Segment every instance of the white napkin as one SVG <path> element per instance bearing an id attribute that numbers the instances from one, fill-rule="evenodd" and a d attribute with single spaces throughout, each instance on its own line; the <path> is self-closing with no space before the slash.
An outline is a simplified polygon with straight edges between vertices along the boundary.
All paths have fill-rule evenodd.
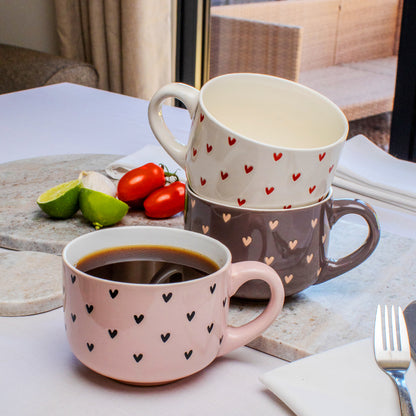
<path id="1" fill-rule="evenodd" d="M 373 353 L 372 340 L 366 339 L 351 344 L 305 358 L 271 371 L 260 377 L 264 385 L 276 395 L 298 416 L 368 416 L 372 415 L 383 416 L 400 416 L 399 400 L 395 386 L 391 380 L 376 364 Z M 416 408 L 416 365 L 412 363 L 406 375 L 406 380 L 412 399 L 413 404 Z"/>
<path id="2" fill-rule="evenodd" d="M 337 168 L 333 182 L 335 186 L 367 196 L 383 202 L 389 203 L 412 211 L 416 211 L 416 163 L 401 160 L 394 157 L 383 150 L 362 135 L 358 135 L 347 141 L 345 145 Z"/>
<path id="3" fill-rule="evenodd" d="M 185 181 L 185 172 L 167 153 L 160 145 L 147 145 L 138 151 L 130 155 L 128 155 L 109 164 L 105 169 L 107 175 L 114 179 L 119 179 L 128 171 L 148 163 L 152 162 L 156 164 L 162 164 L 166 166 L 171 173 L 176 171 L 181 181 Z"/>

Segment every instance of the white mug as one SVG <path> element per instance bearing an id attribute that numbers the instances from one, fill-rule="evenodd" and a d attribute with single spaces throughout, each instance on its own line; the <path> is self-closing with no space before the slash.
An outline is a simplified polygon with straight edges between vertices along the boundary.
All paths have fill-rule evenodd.
<path id="1" fill-rule="evenodd" d="M 149 122 L 153 132 L 160 143 L 176 162 L 185 169 L 189 186 L 197 194 L 223 204 L 248 208 L 288 208 L 313 204 L 328 194 L 340 155 L 348 133 L 348 121 L 340 109 L 326 97 L 298 83 L 267 75 L 238 73 L 220 76 L 207 82 L 200 91 L 190 86 L 179 83 L 168 84 L 157 91 L 150 101 L 148 112 Z M 193 119 L 188 142 L 184 145 L 176 140 L 164 122 L 161 110 L 162 101 L 173 96 L 184 103 Z"/>

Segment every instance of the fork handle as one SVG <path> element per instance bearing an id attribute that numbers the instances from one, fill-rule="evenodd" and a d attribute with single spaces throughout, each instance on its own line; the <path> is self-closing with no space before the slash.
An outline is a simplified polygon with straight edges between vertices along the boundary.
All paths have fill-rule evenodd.
<path id="1" fill-rule="evenodd" d="M 392 371 L 390 369 L 390 374 L 396 384 L 398 390 L 400 406 L 402 416 L 415 416 L 412 404 L 410 395 L 405 381 L 405 371 L 398 370 Z"/>

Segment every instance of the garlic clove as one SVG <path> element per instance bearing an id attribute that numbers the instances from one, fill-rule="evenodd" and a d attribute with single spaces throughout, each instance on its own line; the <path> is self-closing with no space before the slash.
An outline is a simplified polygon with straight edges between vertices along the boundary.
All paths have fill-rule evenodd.
<path id="1" fill-rule="evenodd" d="M 82 182 L 82 186 L 85 188 L 104 193 L 113 197 L 115 197 L 117 193 L 117 189 L 115 185 L 109 178 L 98 172 L 94 171 L 82 171 L 79 176 L 78 179 Z"/>

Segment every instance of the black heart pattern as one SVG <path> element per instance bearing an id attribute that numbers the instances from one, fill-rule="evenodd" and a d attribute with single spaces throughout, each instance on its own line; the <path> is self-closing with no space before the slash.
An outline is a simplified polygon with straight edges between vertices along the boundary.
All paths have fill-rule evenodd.
<path id="1" fill-rule="evenodd" d="M 136 362 L 137 363 L 141 361 L 143 357 L 143 354 L 139 353 L 141 354 L 135 355 L 137 354 L 133 354 L 133 356 Z"/>
<path id="2" fill-rule="evenodd" d="M 225 307 L 227 302 L 227 298 L 224 298 L 223 303 L 223 307 Z"/>
<path id="3" fill-rule="evenodd" d="M 192 313 L 187 313 L 187 317 L 188 321 L 192 321 L 192 319 L 193 319 L 195 315 L 195 311 L 190 312 Z"/>
<path id="4" fill-rule="evenodd" d="M 74 284 L 76 280 L 76 275 L 71 275 L 71 280 L 72 284 Z"/>
<path id="5" fill-rule="evenodd" d="M 170 298 L 171 300 L 172 294 L 170 291 L 168 294 L 163 294 L 162 296 L 164 300 L 166 303 L 169 302 Z"/>
<path id="6" fill-rule="evenodd" d="M 224 336 L 221 336 L 219 340 L 219 343 L 221 346 Z"/>
<path id="7" fill-rule="evenodd" d="M 88 313 L 89 315 L 93 310 L 94 309 L 93 305 L 89 305 L 87 304 L 85 305 Z"/>
<path id="8" fill-rule="evenodd" d="M 94 348 L 94 344 L 87 343 L 88 350 L 91 352 Z"/>
<path id="9" fill-rule="evenodd" d="M 112 339 L 117 335 L 118 331 L 115 329 L 113 330 L 109 329 L 108 332 L 110 336 Z"/>
<path id="10" fill-rule="evenodd" d="M 72 314 L 71 312 L 71 317 L 73 322 L 75 322 L 76 318 L 76 314 Z"/>
<path id="11" fill-rule="evenodd" d="M 140 324 L 144 318 L 144 315 L 142 314 L 138 316 L 136 315 L 134 315 L 135 322 L 138 324 Z"/>
<path id="12" fill-rule="evenodd" d="M 211 333 L 212 329 L 213 329 L 214 323 L 212 323 L 208 326 L 207 327 L 208 333 Z"/>
<path id="13" fill-rule="evenodd" d="M 161 338 L 164 343 L 166 343 L 170 337 L 171 334 L 169 333 L 165 333 L 167 334 L 161 334 Z"/>
<path id="14" fill-rule="evenodd" d="M 191 356 L 193 352 L 194 351 L 190 350 L 189 351 L 184 353 L 184 355 L 186 359 L 186 360 L 190 360 L 189 359 Z"/>
<path id="15" fill-rule="evenodd" d="M 212 295 L 215 291 L 216 287 L 216 282 L 214 285 L 210 286 L 210 291 Z"/>
<path id="16" fill-rule="evenodd" d="M 110 289 L 109 292 L 109 293 L 111 297 L 112 298 L 114 299 L 118 294 L 119 293 L 117 289 L 114 290 L 114 291 Z"/>

